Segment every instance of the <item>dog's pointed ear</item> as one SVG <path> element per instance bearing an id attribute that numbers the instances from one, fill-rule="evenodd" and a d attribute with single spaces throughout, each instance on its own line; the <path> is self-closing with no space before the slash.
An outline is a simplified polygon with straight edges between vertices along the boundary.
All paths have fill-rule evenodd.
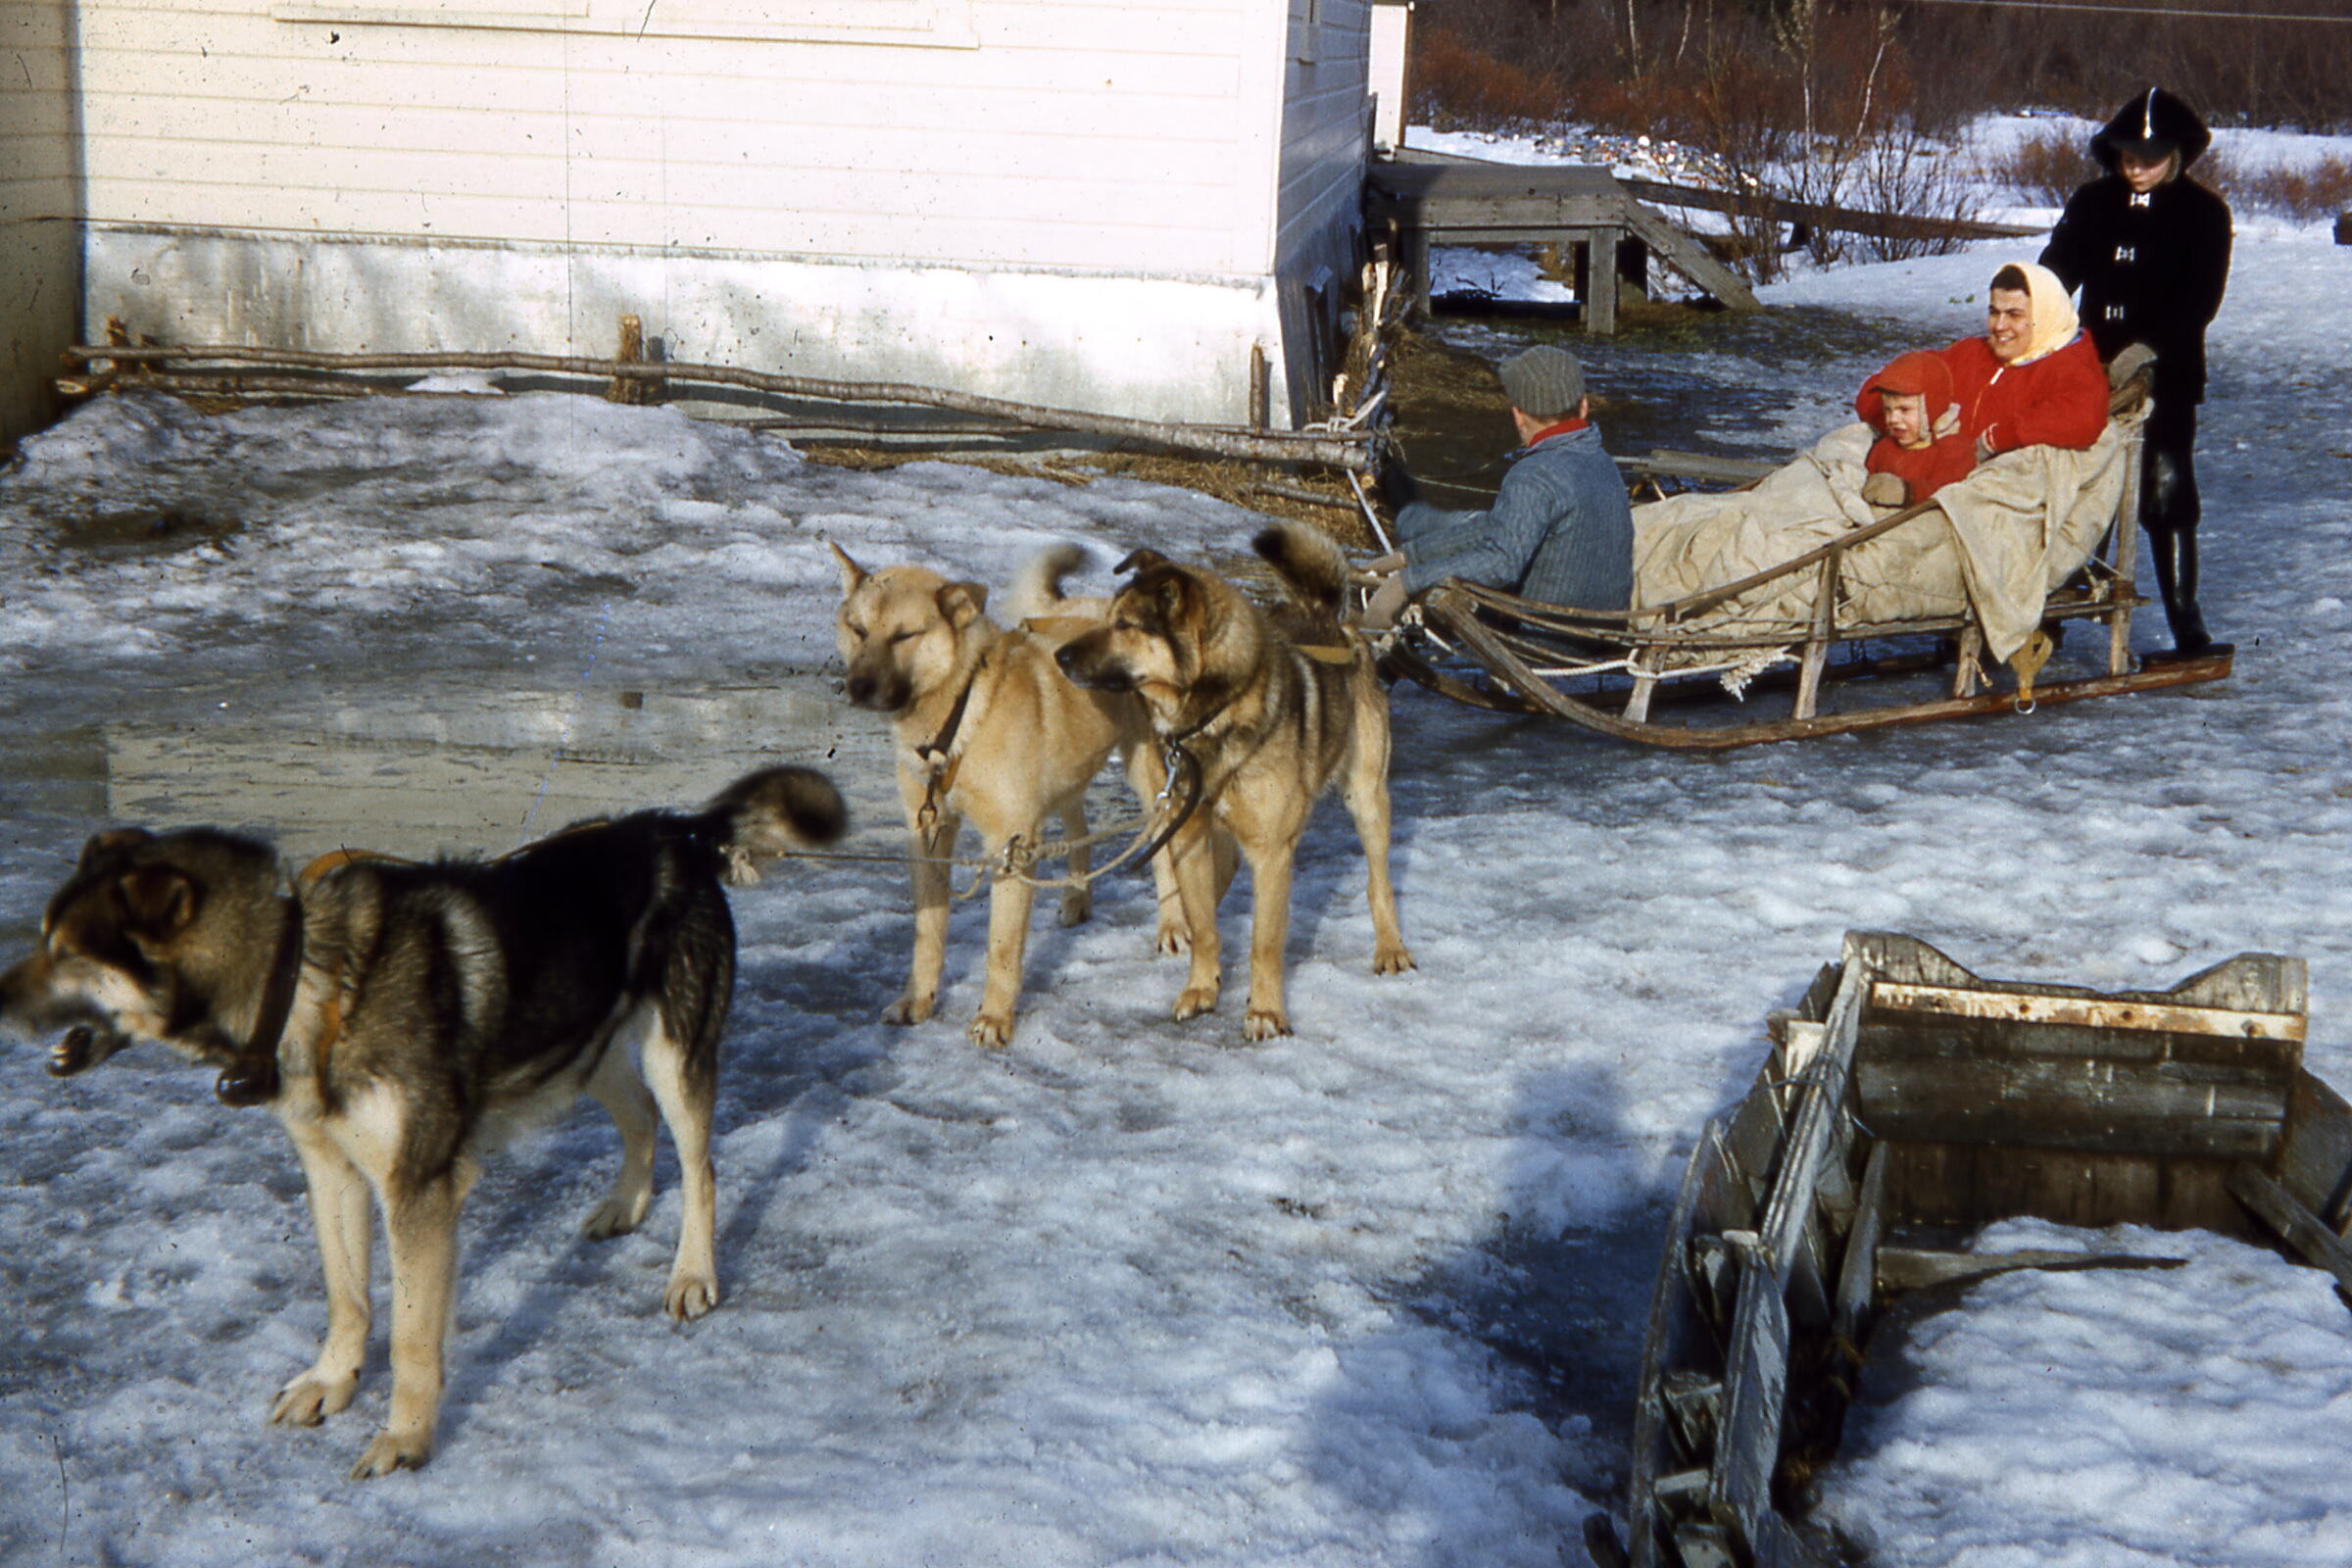
<path id="1" fill-rule="evenodd" d="M 855 592 L 869 574 L 861 567 L 835 542 L 827 541 L 827 546 L 839 564 L 841 572 L 842 590 L 845 597 Z"/>
<path id="2" fill-rule="evenodd" d="M 949 583 L 937 591 L 936 602 L 941 612 L 955 629 L 960 631 L 984 613 L 988 590 L 986 586 L 976 582 L 965 581 Z"/>
<path id="3" fill-rule="evenodd" d="M 146 865 L 127 872 L 118 882 L 133 930 L 150 937 L 168 938 L 180 932 L 195 918 L 199 901 L 196 882 L 179 869 L 167 865 Z"/>
<path id="4" fill-rule="evenodd" d="M 1143 546 L 1129 553 L 1114 568 L 1114 574 L 1123 576 L 1156 566 L 1171 564 L 1166 558 L 1154 550 Z"/>
<path id="5" fill-rule="evenodd" d="M 1180 623 L 1185 616 L 1199 609 L 1200 597 L 1199 586 L 1189 573 L 1172 567 L 1163 561 L 1159 565 L 1166 567 L 1152 585 L 1152 591 L 1163 617 L 1171 624 Z"/>
<path id="6" fill-rule="evenodd" d="M 85 872 L 103 858 L 150 840 L 152 835 L 144 828 L 131 827 L 106 831 L 94 835 L 84 844 L 76 868 Z"/>

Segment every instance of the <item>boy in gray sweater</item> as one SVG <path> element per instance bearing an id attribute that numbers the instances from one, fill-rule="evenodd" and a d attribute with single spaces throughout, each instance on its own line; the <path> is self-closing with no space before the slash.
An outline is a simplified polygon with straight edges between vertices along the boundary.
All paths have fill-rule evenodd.
<path id="1" fill-rule="evenodd" d="M 1395 517 L 1400 549 L 1367 568 L 1381 579 L 1360 623 L 1368 630 L 1387 629 L 1409 599 L 1449 578 L 1494 587 L 1542 602 L 1586 609 L 1625 609 L 1632 597 L 1633 525 L 1626 487 L 1595 427 L 1587 422 L 1590 407 L 1580 363 L 1564 349 L 1544 344 L 1505 360 L 1498 371 L 1522 444 L 1491 509 L 1449 513 L 1415 499 L 1404 499 Z"/>

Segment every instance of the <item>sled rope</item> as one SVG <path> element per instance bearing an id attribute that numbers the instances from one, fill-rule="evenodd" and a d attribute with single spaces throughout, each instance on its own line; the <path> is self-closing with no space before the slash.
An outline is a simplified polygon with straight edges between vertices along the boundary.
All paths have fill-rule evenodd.
<path id="1" fill-rule="evenodd" d="M 1140 826 L 1124 823 L 1076 836 L 1031 841 L 1016 835 L 994 857 L 788 849 L 778 858 L 850 863 L 938 864 L 976 872 L 970 885 L 951 893 L 959 902 L 974 898 L 1000 878 L 1018 880 L 1041 892 L 1084 887 L 1161 851 L 1200 806 L 1201 775 L 1198 760 L 1177 740 L 1166 747 L 1167 781 L 1153 801 L 1153 810 L 1143 817 Z M 1038 862 L 1068 858 L 1073 853 L 1126 837 L 1128 846 L 1108 861 L 1086 872 L 1048 878 L 1033 874 Z"/>

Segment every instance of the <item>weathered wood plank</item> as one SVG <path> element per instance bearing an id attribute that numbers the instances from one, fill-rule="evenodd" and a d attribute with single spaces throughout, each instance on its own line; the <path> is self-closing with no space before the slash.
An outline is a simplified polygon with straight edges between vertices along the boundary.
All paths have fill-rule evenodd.
<path id="1" fill-rule="evenodd" d="M 1866 1059 L 1856 1072 L 1860 1118 L 1880 1137 L 1909 1142 L 1975 1143 L 2125 1153 L 2272 1159 L 2284 1141 L 2284 1095 L 2268 1083 L 2239 1081 L 2176 1062 L 2137 1067 L 2112 1063 L 1933 1058 L 1888 1062 Z"/>
<path id="2" fill-rule="evenodd" d="M 2286 1142 L 2279 1155 L 2278 1180 L 2286 1190 L 2341 1237 L 2352 1220 L 2352 1105 L 2328 1085 L 2307 1072 L 2297 1072 L 2289 1097 Z"/>
<path id="3" fill-rule="evenodd" d="M 1903 933 L 1858 930 L 1845 933 L 1840 956 L 1845 964 L 1863 963 L 1881 980 L 1887 982 L 1955 986 L 1976 983 L 1975 975 L 1926 942 Z"/>
<path id="4" fill-rule="evenodd" d="M 1746 1218 L 1718 1228 L 1752 1228 L 1757 1224 L 1769 1195 L 1772 1176 L 1780 1157 L 1787 1124 L 1776 1096 L 1751 1092 L 1738 1106 L 1724 1132 L 1725 1148 L 1734 1168 L 1742 1179 L 1750 1200 Z"/>
<path id="5" fill-rule="evenodd" d="M 1635 1568 L 1667 1568 L 1674 1517 L 1660 1506 L 1655 1487 L 1663 1476 L 1708 1456 L 1681 1453 L 1672 1434 L 1663 1381 L 1669 1370 L 1720 1367 L 1719 1353 L 1693 1294 L 1687 1239 L 1697 1222 L 1708 1189 L 1731 1181 L 1728 1159 L 1723 1155 L 1720 1123 L 1709 1121 L 1686 1170 L 1668 1222 L 1667 1237 L 1654 1284 L 1643 1344 L 1627 1492 L 1628 1549 Z"/>
<path id="6" fill-rule="evenodd" d="M 2229 1176 L 2230 1190 L 2307 1261 L 2333 1274 L 2342 1290 L 2352 1293 L 2352 1250 L 2273 1178 L 2249 1162 L 2232 1166 Z"/>
<path id="7" fill-rule="evenodd" d="M 1620 457 L 1615 460 L 1621 471 L 1633 475 L 1683 478 L 1732 485 L 1757 481 L 1778 470 L 1782 465 L 1776 463 L 1735 459 L 1664 449 L 1655 449 L 1640 457 Z"/>
<path id="8" fill-rule="evenodd" d="M 2184 1266 L 2186 1259 L 2127 1254 L 2097 1254 L 2045 1250 L 2023 1250 L 2002 1253 L 1976 1253 L 1945 1250 L 1886 1246 L 1879 1250 L 1877 1268 L 1878 1285 L 1889 1292 L 1972 1282 L 2003 1273 L 2027 1270 L 2065 1272 L 2098 1269 L 2167 1269 Z"/>
<path id="9" fill-rule="evenodd" d="M 1696 1460 L 1703 1460 L 1714 1453 L 1721 1425 L 1723 1387 L 1721 1380 L 1696 1371 L 1685 1370 L 1668 1374 L 1661 1384 L 1661 1396 L 1685 1453 Z M 1662 1496 L 1673 1493 L 1671 1476 L 1657 1482 L 1655 1489 Z M 1703 1479 L 1704 1473 L 1704 1465 L 1697 1472 Z"/>
<path id="10" fill-rule="evenodd" d="M 1796 1267 L 1805 1228 L 1813 1219 L 1822 1167 L 1831 1154 L 1839 1122 L 1859 1019 L 1870 988 L 1867 971 L 1855 966 L 1846 970 L 1824 1025 L 1821 1040 L 1805 1072 L 1795 1111 L 1785 1140 L 1759 1230 L 1773 1267 L 1785 1275 Z M 1826 1293 L 1821 1286 L 1817 1252 L 1807 1282 L 1808 1298 L 1819 1294 L 1826 1311 Z M 1749 1101 L 1772 1101 L 1774 1097 L 1751 1095 Z"/>
<path id="11" fill-rule="evenodd" d="M 1703 1158 L 1706 1164 L 1697 1196 L 1694 1228 L 1712 1232 L 1753 1227 L 1758 1209 L 1757 1184 L 1741 1170 L 1720 1121 L 1711 1123 L 1702 1137 L 1702 1151 L 1693 1158 Z"/>
<path id="12" fill-rule="evenodd" d="M 1890 1224 L 1980 1225 L 1994 1219 L 2023 1215 L 2084 1228 L 2129 1222 L 2166 1229 L 2203 1228 L 2246 1240 L 2259 1234 L 2242 1205 L 2230 1197 L 2225 1182 L 2230 1160 L 1974 1145 L 1889 1143 L 1887 1210 Z"/>
<path id="13" fill-rule="evenodd" d="M 1623 200 L 1623 185 L 1604 168 L 1597 166 L 1467 163 L 1380 162 L 1367 169 L 1367 181 L 1376 192 L 1395 201 L 1423 203 L 1584 200 Z"/>
<path id="14" fill-rule="evenodd" d="M 1873 1008 L 2009 1022 L 2068 1025 L 2099 1030 L 2132 1030 L 2298 1042 L 2305 1038 L 2305 1019 L 2300 1013 L 2254 1011 L 2105 997 L 2048 997 L 1974 988 L 1918 985 L 1887 981 L 1873 986 Z"/>
<path id="15" fill-rule="evenodd" d="M 1928 1012 L 1885 1012 L 1874 1009 L 1863 1025 L 1870 1056 L 1885 1060 L 1911 1060 L 1937 1057 L 1972 1059 L 2062 1059 L 2075 1064 L 2170 1065 L 2189 1069 L 2211 1069 L 2222 1076 L 2273 1083 L 2281 1101 L 2301 1058 L 2301 1044 L 2296 1040 L 2221 1034 L 1953 1016 Z"/>
<path id="16" fill-rule="evenodd" d="M 2166 992 L 2100 992 L 2082 987 L 1982 979 L 1921 939 L 1900 933 L 1848 931 L 1844 957 L 1869 962 L 1883 982 L 2000 992 L 2004 995 L 2118 1001 L 2302 1015 L 2308 1012 L 2308 969 L 2301 958 L 2258 953 L 2241 954 L 2196 973 Z"/>
<path id="17" fill-rule="evenodd" d="M 1710 1475 L 1709 1505 L 1715 1517 L 1752 1544 L 1760 1533 L 1759 1519 L 1772 1512 L 1771 1483 L 1779 1458 L 1789 1358 L 1789 1330 L 1781 1279 L 1758 1250 L 1742 1269 L 1726 1384 L 1722 1428 Z"/>
<path id="18" fill-rule="evenodd" d="M 2241 954 L 2200 972 L 2175 987 L 2167 996 L 2184 1004 L 2236 1008 L 2302 1014 L 2308 1012 L 2308 968 L 2303 958 L 2266 954 Z"/>
<path id="19" fill-rule="evenodd" d="M 1629 198 L 1625 211 L 1626 227 L 1722 306 L 1735 311 L 1758 310 L 1762 306 L 1747 283 L 1714 257 L 1712 252 L 1661 215 Z"/>
<path id="20" fill-rule="evenodd" d="M 1877 1253 L 1886 1226 L 1889 1151 L 1884 1142 L 1873 1146 L 1860 1187 L 1854 1221 L 1848 1234 L 1833 1303 L 1832 1327 L 1835 1336 L 1856 1345 L 1875 1301 L 1877 1279 Z"/>
<path id="21" fill-rule="evenodd" d="M 1971 220 L 1872 212 L 1800 201 L 1760 192 L 1740 193 L 1631 178 L 1620 182 L 1639 199 L 1669 206 L 1736 213 L 1765 213 L 1781 220 L 1808 223 L 1816 227 L 1886 237 L 1914 238 L 1936 237 L 1978 238 L 2037 236 L 2045 231 L 2039 228 Z"/>

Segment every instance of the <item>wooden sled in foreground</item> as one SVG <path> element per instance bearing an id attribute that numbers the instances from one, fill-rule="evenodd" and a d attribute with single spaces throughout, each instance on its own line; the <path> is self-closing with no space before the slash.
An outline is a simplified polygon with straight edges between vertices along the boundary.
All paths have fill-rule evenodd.
<path id="1" fill-rule="evenodd" d="M 1412 680 L 1448 699 L 1495 711 L 1558 717 L 1621 739 L 1679 749 L 1716 750 L 1999 711 L 2220 679 L 2230 671 L 2230 655 L 2137 665 L 2131 652 L 2132 612 L 2146 602 L 2134 583 L 2141 442 L 2135 418 L 2126 425 L 2122 500 L 2091 558 L 2043 603 L 2043 642 L 2013 662 L 2016 679 L 2007 689 L 1991 689 L 1984 666 L 1982 630 L 1971 613 L 1854 625 L 1838 621 L 1841 568 L 1851 551 L 1898 530 L 1947 527 L 1935 503 L 1913 506 L 1740 580 L 1639 611 L 1592 611 L 1544 604 L 1451 580 L 1426 593 L 1384 654 L 1384 673 Z M 1807 623 L 1770 627 L 1709 623 L 1733 600 L 1810 582 Z M 1624 466 L 1650 482 L 1682 476 L 1720 481 L 1745 466 L 1658 454 Z M 1693 704 L 1690 698 L 1720 698 L 1727 686 L 1740 695 L 1791 688 L 1793 699 L 1782 716 L 1724 719 L 1722 703 Z M 2074 622 L 2088 622 L 2091 648 L 2039 681 L 2040 660 Z M 1874 702 L 1867 693 L 1893 677 L 1924 677 L 1948 666 L 1951 675 L 1941 698 L 1924 695 L 1920 682 Z M 1824 697 L 1834 687 L 1842 701 L 1833 708 Z"/>
<path id="2" fill-rule="evenodd" d="M 1798 1008 L 1771 1019 L 1774 1047 L 1745 1099 L 1704 1130 L 1680 1188 L 1652 1298 L 1638 1391 L 1623 1544 L 1605 1515 L 1587 1521 L 1594 1561 L 1645 1568 L 1757 1568 L 1837 1560 L 1801 1520 L 1802 1478 L 1835 1451 L 1859 1354 L 1877 1311 L 1893 1292 L 2027 1267 L 2161 1266 L 2163 1260 L 2041 1252 L 1990 1254 L 1952 1250 L 1956 1234 L 2020 1214 L 2071 1225 L 2200 1228 L 2279 1245 L 2352 1288 L 2352 1252 L 2338 1237 L 2352 1200 L 2352 1106 L 2301 1067 L 2308 987 L 2301 959 L 2243 954 L 2160 993 L 2114 993 L 1983 980 L 1916 938 L 1849 932 L 1840 963 L 1824 968 Z"/>

